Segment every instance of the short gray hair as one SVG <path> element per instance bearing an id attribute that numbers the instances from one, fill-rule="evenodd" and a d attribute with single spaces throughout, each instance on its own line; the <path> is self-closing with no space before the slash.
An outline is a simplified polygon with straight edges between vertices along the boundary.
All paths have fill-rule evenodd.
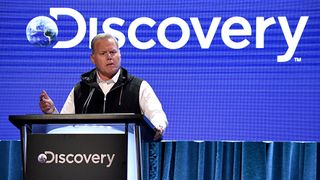
<path id="1" fill-rule="evenodd" d="M 91 45 L 92 55 L 94 52 L 94 45 L 97 40 L 104 39 L 113 39 L 115 42 L 118 49 L 119 49 L 118 41 L 117 40 L 113 35 L 106 33 L 99 33 L 101 34 L 97 34 L 91 41 Z"/>

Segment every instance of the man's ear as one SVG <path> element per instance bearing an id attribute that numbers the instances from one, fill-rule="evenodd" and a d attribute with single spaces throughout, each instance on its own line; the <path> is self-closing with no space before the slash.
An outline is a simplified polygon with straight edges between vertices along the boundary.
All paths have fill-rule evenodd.
<path id="1" fill-rule="evenodd" d="M 93 55 L 94 57 L 94 54 L 90 54 L 90 59 L 93 64 L 95 64 L 94 59 Z"/>

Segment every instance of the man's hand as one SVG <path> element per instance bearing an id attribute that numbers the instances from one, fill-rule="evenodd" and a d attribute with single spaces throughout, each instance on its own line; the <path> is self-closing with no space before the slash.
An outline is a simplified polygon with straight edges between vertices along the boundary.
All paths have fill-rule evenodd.
<path id="1" fill-rule="evenodd" d="M 163 132 L 164 132 L 163 128 L 161 126 L 157 128 L 156 129 L 156 133 L 153 140 L 157 140 L 161 138 L 163 136 Z"/>
<path id="2" fill-rule="evenodd" d="M 45 90 L 43 90 L 40 95 L 40 101 L 39 105 L 42 112 L 46 114 L 51 114 L 55 111 L 55 107 L 54 103 L 50 97 L 48 95 Z"/>

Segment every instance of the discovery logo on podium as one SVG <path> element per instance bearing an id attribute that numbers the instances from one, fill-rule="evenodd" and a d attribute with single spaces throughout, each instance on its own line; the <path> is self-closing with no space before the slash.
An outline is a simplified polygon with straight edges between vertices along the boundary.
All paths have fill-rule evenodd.
<path id="1" fill-rule="evenodd" d="M 117 179 L 127 179 L 127 137 L 123 134 L 52 134 L 48 135 L 44 134 L 32 134 L 28 136 L 27 159 L 27 164 L 26 168 L 27 174 L 27 180 L 54 180 L 61 179 L 65 180 L 70 179 L 84 180 Z"/>
<path id="2" fill-rule="evenodd" d="M 81 154 L 77 153 L 77 154 L 72 153 L 66 154 L 65 153 L 57 154 L 51 151 L 46 151 L 43 153 L 38 155 L 38 162 L 43 163 L 49 164 L 53 163 L 58 164 L 85 164 L 105 164 L 105 168 L 106 166 L 108 168 L 112 166 L 113 161 L 115 158 L 115 154 Z"/>

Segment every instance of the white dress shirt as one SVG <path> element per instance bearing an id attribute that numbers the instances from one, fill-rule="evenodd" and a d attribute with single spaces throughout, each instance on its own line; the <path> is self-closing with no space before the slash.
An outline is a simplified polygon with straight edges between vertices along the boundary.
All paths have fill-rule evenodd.
<path id="1" fill-rule="evenodd" d="M 146 81 L 142 81 L 140 88 L 139 95 L 139 102 L 140 108 L 142 112 L 141 113 L 147 117 L 153 125 L 157 128 L 162 128 L 164 131 L 167 126 L 168 122 L 165 114 L 162 108 L 162 106 L 159 100 L 154 92 L 152 88 Z M 97 74 L 97 82 L 102 90 L 105 96 L 106 96 L 118 79 L 120 74 L 120 68 L 119 70 L 112 79 L 105 81 L 101 80 L 98 73 Z M 61 111 L 61 114 L 75 114 L 74 95 L 74 87 L 69 94 Z"/>

